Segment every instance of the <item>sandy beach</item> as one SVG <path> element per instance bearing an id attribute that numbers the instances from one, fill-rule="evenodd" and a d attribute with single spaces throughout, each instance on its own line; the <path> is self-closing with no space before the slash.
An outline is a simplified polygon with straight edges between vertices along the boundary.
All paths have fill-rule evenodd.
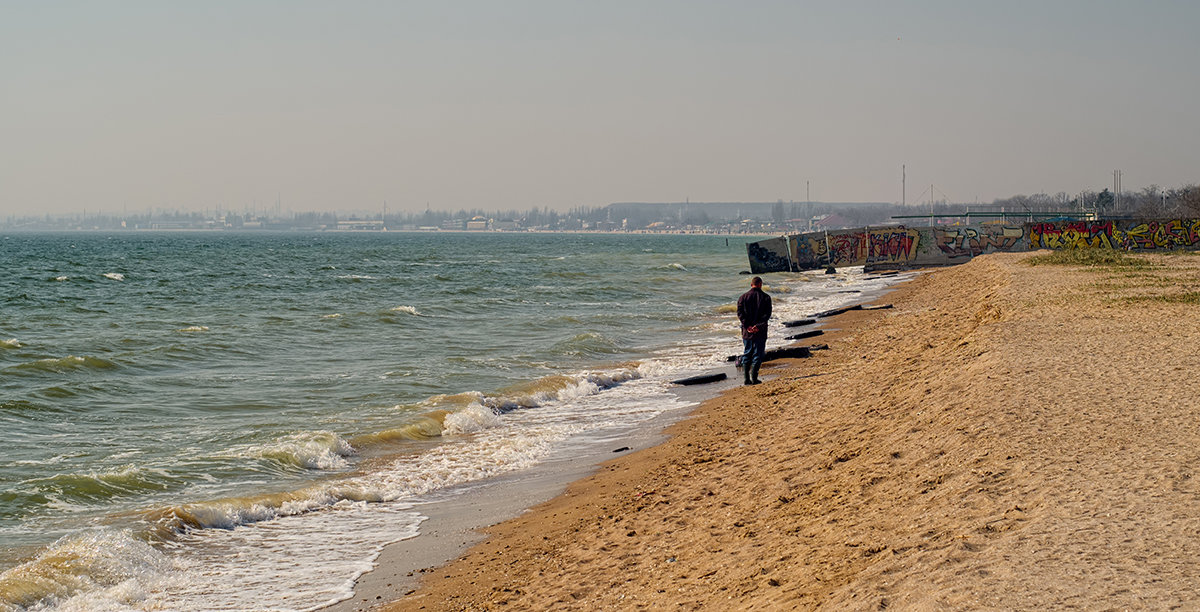
<path id="1" fill-rule="evenodd" d="M 1200 545 L 1200 401 L 1197 397 L 1200 256 L 1136 256 L 1141 265 L 1089 268 L 1027 264 L 1028 254 L 982 256 L 965 265 L 929 272 L 885 296 L 894 309 L 845 313 L 829 321 L 828 346 L 809 359 L 774 363 L 763 386 L 732 388 L 671 428 L 666 442 L 604 463 L 597 473 L 572 484 L 565 493 L 487 531 L 488 538 L 449 564 L 424 573 L 420 588 L 383 607 L 388 610 L 879 609 L 1159 609 L 1200 606 L 1200 582 L 1193 555 Z"/>

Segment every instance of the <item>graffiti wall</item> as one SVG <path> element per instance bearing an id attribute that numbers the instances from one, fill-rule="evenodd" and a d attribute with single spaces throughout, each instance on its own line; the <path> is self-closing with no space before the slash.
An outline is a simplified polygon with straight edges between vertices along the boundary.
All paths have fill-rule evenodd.
<path id="1" fill-rule="evenodd" d="M 1016 252 L 1041 249 L 1100 248 L 1136 251 L 1156 251 L 1178 249 L 1200 249 L 1200 219 L 1067 221 L 918 228 L 897 227 L 852 229 L 791 235 L 747 244 L 752 273 L 812 270 L 833 266 L 914 267 L 958 264 L 980 255 L 997 252 Z"/>
<path id="2" fill-rule="evenodd" d="M 1149 251 L 1200 248 L 1200 219 L 1172 219 L 1166 220 L 1103 221 L 1087 222 L 1053 222 L 1028 224 L 1028 241 L 1031 249 L 1102 248 L 1136 251 Z"/>

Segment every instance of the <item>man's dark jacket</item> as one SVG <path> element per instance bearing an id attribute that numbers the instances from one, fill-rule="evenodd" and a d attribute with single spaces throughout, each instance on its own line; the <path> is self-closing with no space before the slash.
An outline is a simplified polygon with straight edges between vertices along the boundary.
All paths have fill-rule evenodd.
<path id="1" fill-rule="evenodd" d="M 767 335 L 767 322 L 772 313 L 771 297 L 759 288 L 754 287 L 739 297 L 737 304 L 737 314 L 741 323 L 743 339 L 765 339 Z M 748 327 L 758 326 L 757 331 L 751 334 L 747 332 Z"/>

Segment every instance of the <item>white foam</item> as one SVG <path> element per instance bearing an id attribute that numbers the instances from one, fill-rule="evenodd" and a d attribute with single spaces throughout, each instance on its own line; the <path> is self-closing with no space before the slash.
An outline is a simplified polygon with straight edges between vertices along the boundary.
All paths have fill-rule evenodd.
<path id="1" fill-rule="evenodd" d="M 391 308 L 391 312 L 397 312 L 409 314 L 415 316 L 423 316 L 415 307 L 406 305 L 402 305 Z"/>
<path id="2" fill-rule="evenodd" d="M 126 530 L 96 529 L 65 536 L 48 547 L 36 558 L 6 571 L 0 575 L 1 592 L 17 592 L 16 585 L 25 586 L 23 599 L 16 601 L 0 601 L 0 610 L 48 609 L 77 611 L 106 610 L 120 610 L 158 607 L 148 602 L 159 592 L 173 583 L 170 559 Z"/>
<path id="3" fill-rule="evenodd" d="M 19 348 L 23 345 L 15 338 L 13 338 L 6 340 L 0 340 L 0 348 Z"/>
<path id="4" fill-rule="evenodd" d="M 355 449 L 344 439 L 335 433 L 326 431 L 296 433 L 265 444 L 254 445 L 233 450 L 231 455 L 241 457 L 270 459 L 286 466 L 301 467 L 309 469 L 328 470 L 345 469 L 349 464 L 346 459 L 356 453 Z"/>
<path id="5" fill-rule="evenodd" d="M 486 407 L 478 403 L 473 403 L 466 408 L 447 415 L 443 422 L 443 435 L 451 436 L 476 432 L 500 425 L 501 421 L 492 408 Z"/>
<path id="6" fill-rule="evenodd" d="M 179 540 L 175 557 L 179 577 L 172 589 L 158 594 L 163 609 L 182 610 L 263 610 L 313 610 L 351 597 L 356 579 L 374 567 L 374 562 L 386 544 L 416 536 L 423 517 L 406 504 L 367 504 L 356 502 L 339 502 L 325 511 L 291 516 L 230 530 L 208 530 L 184 534 Z"/>
<path id="7" fill-rule="evenodd" d="M 120 273 L 110 272 L 108 273 L 104 273 L 102 276 L 109 279 L 117 281 L 125 281 L 125 276 Z"/>
<path id="8" fill-rule="evenodd" d="M 179 332 L 187 333 L 200 332 L 205 332 L 210 330 L 207 326 L 191 326 L 183 328 L 176 330 Z"/>

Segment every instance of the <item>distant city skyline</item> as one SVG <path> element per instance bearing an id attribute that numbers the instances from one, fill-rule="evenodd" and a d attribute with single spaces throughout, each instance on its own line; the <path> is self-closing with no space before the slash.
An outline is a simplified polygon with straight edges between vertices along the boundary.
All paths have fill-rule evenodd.
<path id="1" fill-rule="evenodd" d="M 1200 5 L 1175 2 L 1014 1 L 814 2 L 619 1 L 565 3 L 546 0 L 381 3 L 290 1 L 160 3 L 143 0 L 117 3 L 0 3 L 0 215 L 173 209 L 197 211 L 283 208 L 300 211 L 391 211 L 600 207 L 615 202 L 733 201 L 920 202 L 932 185 L 937 199 L 984 204 L 1018 194 L 1111 190 L 1116 169 L 1126 190 L 1198 183 L 1200 120 L 1190 107 L 1200 94 L 1190 63 L 1200 54 L 1200 38 L 1193 35 Z"/>

